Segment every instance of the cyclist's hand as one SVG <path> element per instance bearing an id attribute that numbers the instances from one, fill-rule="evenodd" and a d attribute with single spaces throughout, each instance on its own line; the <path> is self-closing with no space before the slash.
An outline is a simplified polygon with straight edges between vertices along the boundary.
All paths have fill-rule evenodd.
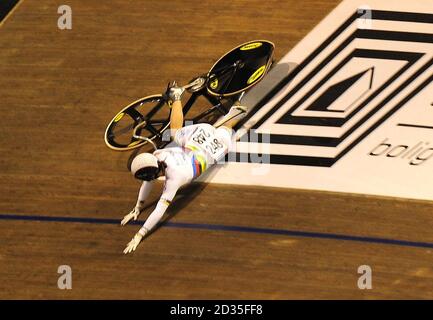
<path id="1" fill-rule="evenodd" d="M 136 206 L 129 214 L 125 215 L 121 222 L 121 224 L 122 226 L 127 224 L 131 219 L 134 219 L 135 222 L 140 214 L 141 210 L 142 209 L 138 206 Z"/>
<path id="2" fill-rule="evenodd" d="M 124 249 L 123 253 L 126 254 L 130 253 L 136 250 L 137 247 L 143 238 L 143 237 L 144 236 L 139 233 L 137 233 L 132 240 L 128 243 L 126 248 Z"/>

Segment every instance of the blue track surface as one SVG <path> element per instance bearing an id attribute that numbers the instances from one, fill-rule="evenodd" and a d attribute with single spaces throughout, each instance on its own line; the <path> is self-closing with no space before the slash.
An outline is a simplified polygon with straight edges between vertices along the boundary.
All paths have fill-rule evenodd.
<path id="1" fill-rule="evenodd" d="M 327 233 L 309 232 L 281 229 L 262 228 L 252 227 L 211 224 L 172 222 L 165 222 L 162 227 L 196 229 L 203 230 L 224 231 L 239 232 L 277 235 L 291 237 L 297 237 L 336 240 L 352 241 L 368 243 L 411 247 L 424 248 L 433 248 L 433 243 L 423 242 L 416 242 L 403 240 L 383 238 L 357 236 L 338 234 Z M 29 221 L 50 222 L 73 223 L 104 224 L 109 224 L 116 225 L 120 224 L 120 219 L 87 218 L 73 217 L 30 215 L 0 214 L 0 220 L 10 220 Z M 135 225 L 141 225 L 143 221 L 133 221 L 129 223 Z"/>

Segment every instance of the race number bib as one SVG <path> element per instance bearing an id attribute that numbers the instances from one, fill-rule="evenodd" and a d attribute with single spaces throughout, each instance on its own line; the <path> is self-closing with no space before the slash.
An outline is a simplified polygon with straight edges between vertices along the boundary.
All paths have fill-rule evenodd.
<path id="1" fill-rule="evenodd" d="M 216 161 L 220 160 L 225 154 L 227 147 L 223 142 L 214 135 L 212 131 L 208 130 L 205 128 L 199 127 L 192 135 L 189 142 L 195 146 L 206 152 Z"/>

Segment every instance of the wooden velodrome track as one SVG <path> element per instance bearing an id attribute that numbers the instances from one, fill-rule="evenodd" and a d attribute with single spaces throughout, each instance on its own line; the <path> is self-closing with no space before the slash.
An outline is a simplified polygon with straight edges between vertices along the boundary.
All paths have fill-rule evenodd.
<path id="1" fill-rule="evenodd" d="M 2 124 L 0 128 L 1 149 L 0 172 L 0 299 L 240 299 L 433 298 L 433 227 L 432 203 L 417 201 L 284 189 L 195 184 L 180 194 L 170 211 L 169 221 L 144 241 L 133 255 L 124 256 L 121 251 L 140 226 L 119 227 L 120 219 L 134 206 L 139 185 L 125 168 L 129 154 L 113 152 L 104 145 L 103 134 L 106 124 L 120 107 L 141 96 L 162 91 L 171 78 L 184 83 L 197 74 L 205 72 L 219 56 L 237 44 L 253 39 L 268 39 L 276 43 L 276 61 L 286 53 L 339 3 L 335 0 L 235 1 L 169 1 L 99 1 L 67 0 L 73 11 L 73 29 L 62 31 L 57 28 L 57 9 L 63 0 L 22 1 L 0 28 L 0 107 Z M 373 268 L 373 290 L 359 290 L 357 268 L 365 263 Z M 59 265 L 71 265 L 73 290 L 58 290 Z M 158 199 L 160 188 L 155 188 L 151 195 L 152 202 Z M 140 217 L 141 225 L 151 207 Z"/>

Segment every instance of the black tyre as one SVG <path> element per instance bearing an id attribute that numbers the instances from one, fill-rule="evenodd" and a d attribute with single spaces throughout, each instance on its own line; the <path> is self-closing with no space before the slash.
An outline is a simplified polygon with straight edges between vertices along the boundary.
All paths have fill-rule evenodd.
<path id="1" fill-rule="evenodd" d="M 144 122 L 146 123 L 137 132 L 138 135 L 145 137 L 153 141 L 158 138 L 161 138 L 163 133 L 170 126 L 170 109 L 166 105 L 166 101 L 162 95 L 155 95 L 145 97 L 133 102 L 118 113 L 110 122 L 106 129 L 104 138 L 107 146 L 112 149 L 118 151 L 126 151 L 138 148 L 150 143 L 148 141 L 134 138 L 133 133 L 136 126 Z"/>

